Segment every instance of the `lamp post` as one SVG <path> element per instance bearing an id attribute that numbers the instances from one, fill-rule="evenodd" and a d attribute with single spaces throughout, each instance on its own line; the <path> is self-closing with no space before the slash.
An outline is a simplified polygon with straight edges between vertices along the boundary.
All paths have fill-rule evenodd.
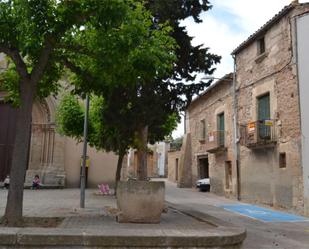
<path id="1" fill-rule="evenodd" d="M 85 106 L 84 126 L 84 132 L 83 137 L 84 135 L 83 147 L 82 164 L 81 175 L 80 180 L 81 178 L 80 191 L 80 208 L 85 208 L 85 189 L 86 181 L 85 177 L 86 173 L 86 166 L 87 146 L 88 126 L 88 122 L 89 104 L 89 96 L 87 93 L 86 97 Z"/>

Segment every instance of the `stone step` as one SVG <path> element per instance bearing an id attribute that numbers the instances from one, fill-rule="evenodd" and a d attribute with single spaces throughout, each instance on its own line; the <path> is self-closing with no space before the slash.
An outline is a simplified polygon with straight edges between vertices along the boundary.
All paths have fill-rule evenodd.
<path id="1" fill-rule="evenodd" d="M 70 229 L 48 228 L 10 228 L 0 229 L 0 249 L 7 249 L 11 248 L 20 249 L 30 248 L 34 249 L 51 248 L 55 249 L 74 248 L 85 248 L 89 249 L 110 248 L 161 248 L 170 248 L 195 249 L 199 248 L 233 249 L 239 249 L 245 237 L 245 230 L 233 227 L 219 227 L 214 229 L 196 230 L 190 230 L 182 231 L 170 229 L 150 229 L 138 228 L 132 229 L 124 228 L 100 230 L 88 229 Z"/>

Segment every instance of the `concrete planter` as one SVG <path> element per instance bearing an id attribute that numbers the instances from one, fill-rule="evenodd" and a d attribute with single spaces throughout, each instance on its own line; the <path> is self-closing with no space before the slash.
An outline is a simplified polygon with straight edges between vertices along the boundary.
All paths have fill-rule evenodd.
<path id="1" fill-rule="evenodd" d="M 160 223 L 161 214 L 164 208 L 165 196 L 165 182 L 135 181 L 124 181 L 118 183 L 117 194 L 117 203 L 120 213 L 118 216 L 118 222 L 125 223 Z"/>

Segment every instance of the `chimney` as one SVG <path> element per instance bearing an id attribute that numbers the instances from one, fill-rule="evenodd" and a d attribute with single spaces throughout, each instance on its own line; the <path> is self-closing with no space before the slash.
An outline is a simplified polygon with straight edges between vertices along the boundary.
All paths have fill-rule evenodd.
<path id="1" fill-rule="evenodd" d="M 299 0 L 293 0 L 291 3 L 291 5 L 295 5 L 294 6 L 299 4 Z"/>

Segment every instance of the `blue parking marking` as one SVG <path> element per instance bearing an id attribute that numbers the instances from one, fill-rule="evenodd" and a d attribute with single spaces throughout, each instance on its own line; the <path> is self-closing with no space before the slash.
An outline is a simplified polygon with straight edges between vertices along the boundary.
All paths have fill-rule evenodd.
<path id="1" fill-rule="evenodd" d="M 233 204 L 229 205 L 225 205 L 219 206 L 227 210 L 247 216 L 251 218 L 260 220 L 266 222 L 290 222 L 305 221 L 309 221 L 309 219 L 305 217 L 300 216 L 282 212 L 276 211 L 269 209 L 256 206 L 247 204 Z"/>

